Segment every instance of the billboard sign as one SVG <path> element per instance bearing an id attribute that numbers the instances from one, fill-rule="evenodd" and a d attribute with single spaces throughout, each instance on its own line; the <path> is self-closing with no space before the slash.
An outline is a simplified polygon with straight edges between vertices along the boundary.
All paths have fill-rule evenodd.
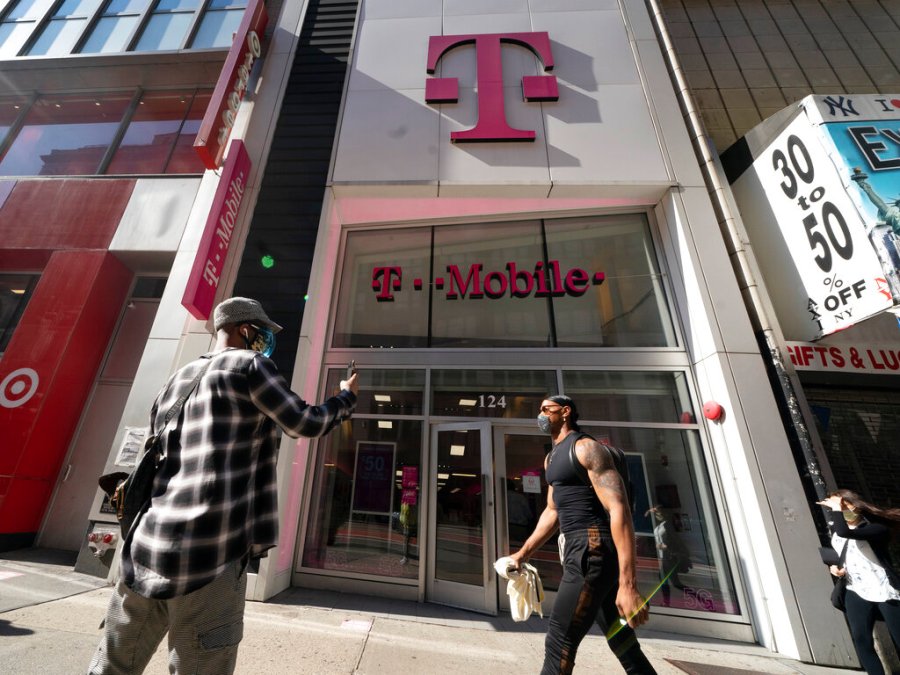
<path id="1" fill-rule="evenodd" d="M 884 112 L 889 118 L 878 121 L 869 104 L 864 119 L 854 106 L 854 98 L 809 96 L 794 107 L 762 123 L 722 156 L 752 246 L 787 338 L 812 342 L 894 307 L 900 294 L 897 278 L 900 262 L 897 256 L 897 234 L 890 226 L 891 215 L 896 213 L 900 232 L 900 214 L 889 198 L 898 199 L 900 170 L 900 107 Z M 745 167 L 734 160 L 742 155 Z M 889 187 L 893 172 L 893 194 Z"/>

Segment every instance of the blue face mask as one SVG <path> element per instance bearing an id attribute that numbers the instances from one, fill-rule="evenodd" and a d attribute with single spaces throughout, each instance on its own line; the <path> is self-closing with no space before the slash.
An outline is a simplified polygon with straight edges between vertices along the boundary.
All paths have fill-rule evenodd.
<path id="1" fill-rule="evenodd" d="M 551 431 L 551 421 L 549 416 L 541 414 L 537 418 L 537 422 L 540 429 L 543 433 L 549 434 Z"/>
<path id="2" fill-rule="evenodd" d="M 257 352 L 266 357 L 270 357 L 273 353 L 275 348 L 276 340 L 274 332 L 270 328 L 253 326 L 256 331 L 256 335 L 252 343 L 246 336 L 244 339 L 247 348 Z"/>

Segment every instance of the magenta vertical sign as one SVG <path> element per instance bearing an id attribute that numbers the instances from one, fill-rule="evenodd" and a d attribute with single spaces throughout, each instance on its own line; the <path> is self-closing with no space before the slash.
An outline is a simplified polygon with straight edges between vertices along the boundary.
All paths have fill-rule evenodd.
<path id="1" fill-rule="evenodd" d="M 220 180 L 181 303 L 195 318 L 206 320 L 210 316 L 222 269 L 226 260 L 235 224 L 246 190 L 252 164 L 242 141 L 234 140 L 231 144 Z"/>

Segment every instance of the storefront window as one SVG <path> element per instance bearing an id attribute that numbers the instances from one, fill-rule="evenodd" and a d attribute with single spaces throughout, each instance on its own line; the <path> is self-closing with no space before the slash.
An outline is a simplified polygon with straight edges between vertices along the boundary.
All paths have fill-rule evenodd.
<path id="1" fill-rule="evenodd" d="M 420 415 L 423 409 L 425 370 L 367 370 L 362 376 L 355 417 L 328 435 L 320 447 L 303 564 L 307 567 L 413 579 L 419 576 L 419 515 L 421 490 L 420 463 L 422 444 L 422 425 L 421 421 L 400 419 L 397 415 Z M 334 394 L 347 371 L 329 370 L 326 392 Z"/>
<path id="2" fill-rule="evenodd" d="M 355 414 L 392 415 L 422 415 L 424 407 L 425 370 L 390 369 L 368 370 L 360 377 L 361 381 Z M 326 387 L 329 396 L 339 392 L 339 382 L 346 377 L 346 370 L 330 370 Z"/>
<path id="3" fill-rule="evenodd" d="M 303 555 L 303 566 L 311 568 L 410 579 L 418 579 L 420 560 L 419 514 L 421 509 L 421 488 L 422 422 L 399 419 L 354 419 L 331 432 L 320 446 L 320 459 L 317 463 L 311 513 Z"/>
<path id="4" fill-rule="evenodd" d="M 432 375 L 432 415 L 439 416 L 521 419 L 536 418 L 542 401 L 547 395 L 557 390 L 555 371 L 533 370 L 455 370 L 433 370 Z"/>
<path id="5" fill-rule="evenodd" d="M 695 423 L 693 407 L 688 392 L 685 373 L 678 371 L 667 372 L 651 371 L 609 371 L 582 370 L 563 372 L 565 391 L 575 401 L 583 418 L 599 420 L 635 423 L 646 422 Z"/>
<path id="6" fill-rule="evenodd" d="M 347 239 L 342 279 L 335 322 L 334 347 L 390 348 L 428 347 L 429 292 L 414 291 L 413 279 L 428 279 L 430 275 L 431 228 L 415 228 L 350 233 Z"/>
<path id="7" fill-rule="evenodd" d="M 594 302 L 585 302 L 585 296 L 562 295 L 554 298 L 553 306 L 556 325 L 556 341 L 559 347 L 605 346 L 610 347 L 662 347 L 675 345 L 675 339 L 646 218 L 629 215 L 598 218 L 585 218 L 547 221 L 547 247 L 549 259 L 563 261 L 566 269 L 578 269 L 605 274 L 604 282 L 587 293 Z"/>
<path id="8" fill-rule="evenodd" d="M 39 278 L 39 275 L 0 274 L 0 357 L 5 351 L 7 346 L 30 298 Z"/>
<path id="9" fill-rule="evenodd" d="M 53 96 L 41 97 L 29 110 L 22 126 L 0 163 L 0 175 L 9 176 L 53 175 L 88 175 L 96 173 L 121 123 L 132 97 L 130 93 L 120 95 L 108 94 L 103 95 Z"/>
<path id="10" fill-rule="evenodd" d="M 334 347 L 393 348 L 427 347 L 440 348 L 664 347 L 677 345 L 646 218 L 642 214 L 575 219 L 448 226 L 410 230 L 383 230 L 348 233 L 333 343 Z"/>
<path id="11" fill-rule="evenodd" d="M 515 283 L 523 295 L 530 282 L 529 278 L 538 264 L 544 260 L 540 221 L 487 224 L 435 228 L 433 313 L 431 347 L 550 347 L 552 343 L 549 311 L 550 297 L 538 298 L 534 287 L 528 296 L 515 294 L 510 286 Z M 510 281 L 510 264 L 515 266 L 517 280 Z"/>
<path id="12" fill-rule="evenodd" d="M 209 92 L 198 93 L 195 97 L 189 93 L 174 91 L 161 92 L 149 92 L 144 94 L 105 173 L 110 174 L 143 174 L 202 173 L 204 168 L 192 145 L 210 97 Z"/>
<path id="13" fill-rule="evenodd" d="M 23 97 L 0 100 L 0 133 L 13 129 L 13 136 L 0 163 L 0 176 L 130 174 L 202 174 L 204 168 L 192 146 L 211 96 L 211 90 L 188 90 L 182 91 L 144 92 L 134 105 L 138 92 L 83 94 L 76 96 L 40 96 L 31 104 Z M 118 140 L 119 144 L 113 154 L 108 146 Z M 20 127 L 16 122 L 21 114 L 23 119 Z"/>
<path id="14" fill-rule="evenodd" d="M 0 144 L 5 138 L 6 134 L 12 127 L 22 112 L 27 106 L 28 102 L 24 97 L 5 97 L 0 100 Z"/>

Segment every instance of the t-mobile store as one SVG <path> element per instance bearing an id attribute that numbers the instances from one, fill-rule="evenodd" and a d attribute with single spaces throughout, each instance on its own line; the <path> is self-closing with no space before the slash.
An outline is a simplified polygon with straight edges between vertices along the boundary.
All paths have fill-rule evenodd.
<path id="1" fill-rule="evenodd" d="M 577 401 L 585 431 L 626 451 L 636 492 L 635 520 L 642 586 L 650 590 L 660 582 L 660 521 L 647 511 L 657 504 L 668 521 L 663 526 L 671 546 L 683 549 L 682 565 L 652 602 L 694 615 L 741 616 L 741 604 L 717 513 L 700 426 L 696 388 L 671 305 L 672 290 L 659 255 L 658 237 L 647 212 L 605 214 L 600 209 L 596 215 L 498 220 L 404 227 L 360 227 L 344 232 L 329 341 L 325 394 L 336 388 L 349 358 L 361 365 L 363 388 L 355 418 L 317 446 L 297 582 L 322 584 L 310 575 L 328 574 L 340 588 L 350 579 L 375 579 L 392 585 L 397 594 L 418 598 L 423 580 L 425 599 L 492 613 L 506 606 L 505 586 L 499 594 L 492 561 L 523 544 L 547 501 L 543 465 L 550 441 L 535 425 L 540 403 L 550 393 L 565 392 Z M 562 573 L 554 537 L 535 560 L 547 590 L 554 590 Z"/>
<path id="2" fill-rule="evenodd" d="M 274 583 L 380 594 L 495 613 L 509 607 L 491 563 L 523 542 L 544 507 L 547 491 L 542 469 L 550 438 L 539 432 L 535 419 L 547 394 L 565 393 L 577 401 L 585 431 L 626 451 L 636 494 L 634 516 L 641 587 L 652 596 L 654 627 L 752 641 L 807 659 L 823 657 L 808 635 L 822 636 L 831 656 L 842 639 L 828 623 L 827 572 L 814 560 L 818 541 L 756 341 L 644 2 L 511 2 L 508 13 L 481 16 L 466 3 L 369 1 L 361 5 L 302 330 L 298 366 L 321 398 L 335 391 L 351 359 L 360 366 L 362 390 L 354 419 L 319 442 L 302 442 L 284 489 L 287 522 L 298 519 L 291 578 Z M 554 538 L 535 559 L 551 601 L 561 573 Z M 284 547 L 263 576 L 282 576 Z"/>

